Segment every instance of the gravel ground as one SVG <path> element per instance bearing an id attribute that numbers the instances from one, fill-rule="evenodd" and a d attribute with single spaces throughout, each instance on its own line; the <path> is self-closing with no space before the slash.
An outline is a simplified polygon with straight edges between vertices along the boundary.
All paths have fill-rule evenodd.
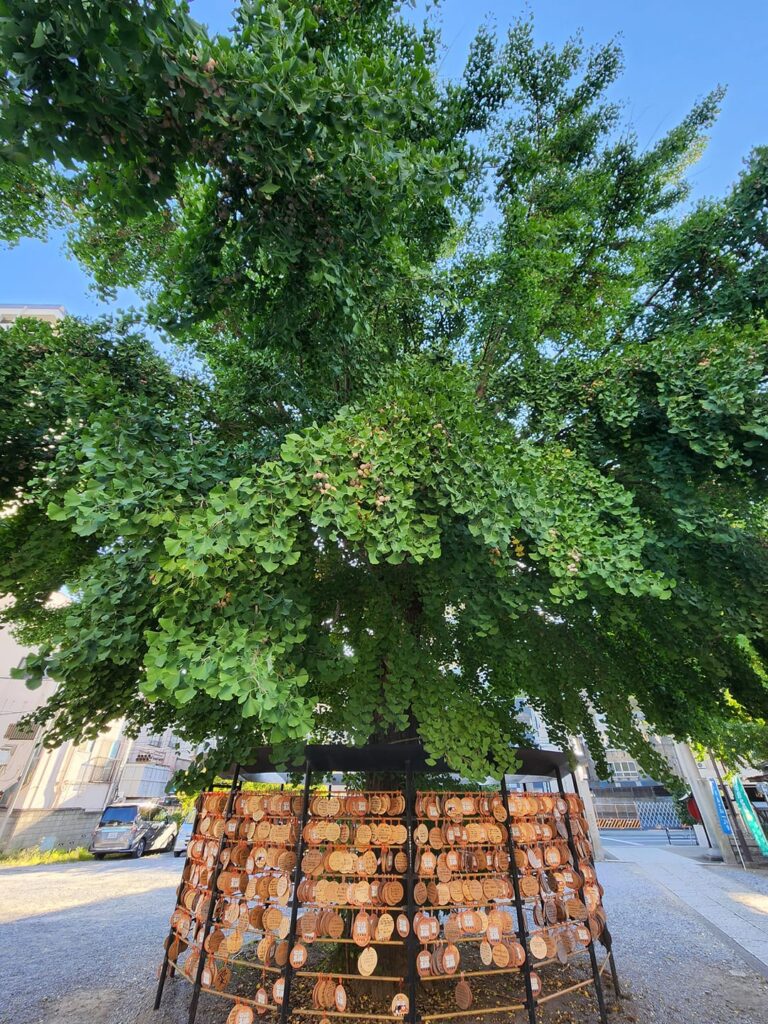
<path id="1" fill-rule="evenodd" d="M 625 1004 L 626 1019 L 644 1024 L 654 1021 L 672 1024 L 765 1024 L 768 1001 L 768 980 L 756 972 L 730 946 L 726 945 L 702 918 L 666 889 L 651 882 L 630 863 L 605 862 L 597 867 L 606 891 L 605 901 L 620 976 L 633 999 Z M 748 888 L 763 884 L 765 880 L 739 872 L 739 882 Z"/>
<path id="2" fill-rule="evenodd" d="M 186 1024 L 190 987 L 181 979 L 168 984 L 161 1013 L 152 1012 L 156 970 L 182 862 L 167 855 L 157 855 L 138 861 L 119 860 L 0 871 L 0 964 L 4 965 L 0 1022 L 7 1024 Z M 726 945 L 696 913 L 664 889 L 647 880 L 632 864 L 609 862 L 600 866 L 619 972 L 630 999 L 623 1001 L 610 1017 L 617 1024 L 765 1024 L 768 1001 L 768 982 Z M 541 1024 L 596 1024 L 593 998 L 578 994 L 540 1014 Z M 199 1024 L 222 1024 L 230 1007 L 221 1000 L 202 996 L 198 1018 Z M 767 891 L 768 879 L 736 872 L 740 883 L 759 892 Z"/>
<path id="3" fill-rule="evenodd" d="M 159 959 L 183 861 L 168 854 L 155 854 L 139 860 L 122 859 L 0 870 L 0 962 L 3 966 L 0 1005 L 1 1024 L 55 1024 L 128 1024 L 152 979 Z"/>
<path id="4" fill-rule="evenodd" d="M 721 864 L 714 863 L 705 865 L 712 873 L 748 890 L 764 895 L 768 895 L 768 869 L 762 867 L 758 869 L 751 869 L 747 872 L 739 868 L 726 867 Z"/>

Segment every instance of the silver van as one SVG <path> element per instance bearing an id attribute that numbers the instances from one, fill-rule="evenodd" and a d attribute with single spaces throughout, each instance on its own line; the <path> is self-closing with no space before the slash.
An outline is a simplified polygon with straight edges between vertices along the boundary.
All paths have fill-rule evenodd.
<path id="1" fill-rule="evenodd" d="M 139 859 L 145 852 L 173 850 L 179 826 L 170 815 L 168 807 L 155 803 L 136 802 L 110 805 L 104 809 L 100 821 L 93 834 L 89 849 L 96 859 L 103 859 L 107 853 L 127 854 Z"/>
<path id="2" fill-rule="evenodd" d="M 187 847 L 193 833 L 193 828 L 195 816 L 195 811 L 193 810 L 182 823 L 175 841 L 174 850 L 174 857 L 180 857 L 186 853 Z"/>

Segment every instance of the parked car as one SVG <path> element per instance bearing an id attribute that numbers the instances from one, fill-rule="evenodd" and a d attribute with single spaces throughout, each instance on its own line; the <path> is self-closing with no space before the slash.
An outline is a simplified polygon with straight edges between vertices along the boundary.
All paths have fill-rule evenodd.
<path id="1" fill-rule="evenodd" d="M 175 841 L 174 848 L 174 856 L 179 857 L 186 854 L 187 846 L 192 835 L 195 815 L 193 810 L 182 823 Z"/>
<path id="2" fill-rule="evenodd" d="M 134 802 L 111 805 L 104 809 L 99 824 L 94 831 L 89 848 L 96 859 L 102 859 L 108 853 L 128 854 L 139 859 L 145 852 L 173 850 L 179 826 L 171 816 L 167 806 L 157 803 Z"/>

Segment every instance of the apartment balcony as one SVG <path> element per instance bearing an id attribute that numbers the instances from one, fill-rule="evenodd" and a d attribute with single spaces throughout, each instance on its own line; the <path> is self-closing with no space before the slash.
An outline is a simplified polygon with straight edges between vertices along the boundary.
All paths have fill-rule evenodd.
<path id="1" fill-rule="evenodd" d="M 82 766 L 79 777 L 77 781 L 77 785 L 100 784 L 108 784 L 113 780 L 118 763 L 116 758 L 94 758 Z"/>
<path id="2" fill-rule="evenodd" d="M 144 764 L 151 764 L 167 766 L 170 758 L 174 756 L 172 751 L 166 748 L 148 747 L 142 747 L 133 751 L 129 758 L 129 763 Z"/>
<path id="3" fill-rule="evenodd" d="M 139 762 L 133 761 L 126 764 L 121 773 L 117 788 L 120 795 L 123 799 L 161 799 L 165 797 L 167 787 L 174 771 L 171 767 L 161 763 Z"/>

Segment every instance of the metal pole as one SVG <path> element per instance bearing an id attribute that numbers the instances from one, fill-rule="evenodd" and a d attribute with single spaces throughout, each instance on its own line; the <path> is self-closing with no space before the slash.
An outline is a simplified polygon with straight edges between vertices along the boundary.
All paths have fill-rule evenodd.
<path id="1" fill-rule="evenodd" d="M 406 827 L 407 831 L 406 848 L 408 863 L 406 877 L 406 907 L 410 927 L 406 940 L 407 972 L 409 1007 L 408 1020 L 410 1024 L 417 1024 L 417 986 L 416 963 L 419 943 L 414 932 L 413 922 L 415 910 L 414 899 L 415 872 L 414 817 L 415 798 L 411 762 L 406 761 Z"/>
<path id="2" fill-rule="evenodd" d="M 607 1013 L 598 962 L 594 947 L 594 940 L 591 936 L 588 947 L 600 1017 L 602 1024 L 608 1024 Z M 568 837 L 568 844 L 573 861 L 574 870 L 578 872 L 580 863 L 576 849 L 570 819 L 570 814 L 566 812 L 565 821 Z M 561 771 L 556 766 L 556 775 L 560 794 L 564 797 L 565 793 Z"/>
<path id="3" fill-rule="evenodd" d="M 188 1018 L 189 1024 L 194 1024 L 196 1016 L 201 987 L 201 980 L 207 956 L 205 943 L 211 928 L 216 904 L 216 894 L 217 882 L 222 868 L 221 857 L 226 840 L 226 828 L 222 833 L 217 851 L 213 872 L 210 882 L 210 900 L 200 946 L 200 954 L 193 989 Z M 240 765 L 236 764 L 232 784 L 224 814 L 225 819 L 230 818 L 238 785 Z"/>
<path id="4" fill-rule="evenodd" d="M 616 966 L 612 948 L 609 946 L 609 967 L 610 969 L 612 982 L 615 994 L 618 999 L 624 998 L 620 985 Z"/>
<path id="5" fill-rule="evenodd" d="M 507 837 L 508 853 L 510 860 L 510 875 L 512 879 L 518 927 L 519 939 L 525 950 L 526 957 L 523 965 L 523 969 L 529 1024 L 536 1024 L 536 1011 L 531 980 L 531 967 L 527 928 L 524 908 L 520 892 L 518 871 L 515 859 L 515 849 L 511 829 L 511 822 L 507 820 Z M 505 775 L 502 775 L 500 781 L 502 798 L 505 808 L 509 813 L 509 806 Z"/>
<path id="6" fill-rule="evenodd" d="M 743 855 L 741 849 L 740 844 L 734 838 L 734 844 L 743 870 L 746 871 L 747 870 Z M 735 835 L 735 823 L 732 819 L 727 809 L 726 810 L 726 816 L 734 830 L 734 837 Z"/>
<path id="7" fill-rule="evenodd" d="M 171 927 L 166 943 L 164 956 L 153 1009 L 155 1010 L 159 1009 L 169 966 L 169 949 L 175 933 Z M 196 812 L 193 825 L 192 836 L 196 835 L 203 801 L 202 794 L 200 794 L 196 802 Z M 185 884 L 184 872 L 186 870 L 187 858 L 185 858 L 185 867 L 182 873 L 182 878 L 176 892 L 176 906 L 178 906 L 182 890 Z"/>
<path id="8" fill-rule="evenodd" d="M 304 833 L 308 817 L 312 768 L 308 757 L 305 764 L 305 773 L 302 808 L 297 843 L 296 863 L 294 879 L 294 885 L 291 904 L 291 914 L 288 937 L 289 957 L 285 964 L 283 998 L 280 1010 L 280 1024 L 286 1024 L 289 1014 L 290 997 L 293 974 L 293 968 L 290 962 L 290 953 L 295 941 L 298 910 L 298 890 L 303 874 L 301 866 L 304 848 Z"/>

